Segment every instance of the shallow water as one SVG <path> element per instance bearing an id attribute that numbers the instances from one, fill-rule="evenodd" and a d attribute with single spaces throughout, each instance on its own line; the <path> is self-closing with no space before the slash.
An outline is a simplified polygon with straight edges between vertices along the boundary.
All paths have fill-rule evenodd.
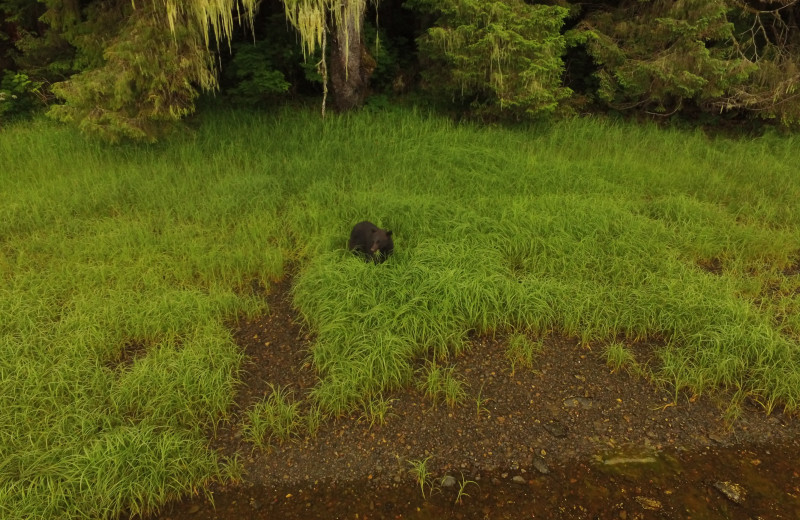
<path id="1" fill-rule="evenodd" d="M 433 492 L 425 487 L 425 499 L 412 474 L 397 482 L 390 478 L 367 478 L 358 482 L 310 482 L 305 484 L 269 487 L 251 486 L 246 483 L 213 490 L 213 505 L 205 498 L 197 497 L 169 505 L 152 518 L 171 519 L 345 519 L 519 519 L 525 518 L 626 519 L 674 518 L 689 519 L 800 519 L 800 453 L 797 447 L 783 445 L 709 449 L 698 453 L 670 453 L 612 452 L 598 455 L 593 460 L 550 469 L 548 475 L 535 471 L 464 476 L 455 474 L 456 484 L 451 487 L 434 486 Z M 458 499 L 459 483 L 472 480 L 462 489 L 467 494 Z"/>

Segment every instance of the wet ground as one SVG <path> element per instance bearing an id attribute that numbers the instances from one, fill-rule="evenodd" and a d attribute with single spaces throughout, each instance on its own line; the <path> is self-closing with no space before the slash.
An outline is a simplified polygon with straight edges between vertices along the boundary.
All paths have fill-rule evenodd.
<path id="1" fill-rule="evenodd" d="M 453 486 L 445 487 L 439 482 L 423 497 L 419 487 L 411 479 L 398 483 L 381 483 L 371 479 L 345 483 L 320 481 L 284 486 L 241 485 L 213 491 L 213 503 L 203 498 L 188 500 L 165 509 L 159 518 L 179 520 L 252 518 L 257 519 L 289 518 L 294 519 L 513 519 L 536 518 L 587 519 L 793 519 L 800 518 L 800 478 L 796 446 L 791 458 L 761 445 L 747 448 L 714 450 L 676 457 L 664 453 L 650 457 L 621 457 L 612 465 L 601 462 L 580 463 L 552 470 L 548 475 L 520 471 L 515 475 L 488 475 L 468 477 L 457 474 Z"/>
<path id="2" fill-rule="evenodd" d="M 203 495 L 167 505 L 154 519 L 353 519 L 592 518 L 800 519 L 800 420 L 777 411 L 770 415 L 748 400 L 731 409 L 727 397 L 677 395 L 634 375 L 610 372 L 598 344 L 587 348 L 568 338 L 553 334 L 540 339 L 545 347 L 531 369 L 512 367 L 506 356 L 506 336 L 474 338 L 470 350 L 453 361 L 456 375 L 466 383 L 468 397 L 456 408 L 434 403 L 414 388 L 390 394 L 391 408 L 384 424 L 373 423 L 359 413 L 324 423 L 315 437 L 301 438 L 261 452 L 243 439 L 240 416 L 210 437 L 211 446 L 225 456 L 238 455 L 245 471 L 243 482 L 210 488 L 213 503 Z M 285 386 L 301 400 L 317 380 L 308 359 L 310 343 L 288 301 L 289 280 L 284 280 L 269 294 L 270 315 L 234 326 L 236 338 L 249 357 L 237 402 L 241 412 L 269 393 L 269 383 Z M 658 344 L 631 344 L 639 362 L 646 363 Z M 430 475 L 422 489 L 412 467 L 423 459 Z"/>

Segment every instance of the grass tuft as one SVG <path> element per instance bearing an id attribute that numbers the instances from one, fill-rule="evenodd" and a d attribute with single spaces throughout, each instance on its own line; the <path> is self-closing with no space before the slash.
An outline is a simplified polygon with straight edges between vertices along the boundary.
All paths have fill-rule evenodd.
<path id="1" fill-rule="evenodd" d="M 506 357 L 511 361 L 512 376 L 518 363 L 525 368 L 529 369 L 533 369 L 534 360 L 544 349 L 544 344 L 540 341 L 533 341 L 524 334 L 514 333 L 509 336 L 506 346 Z"/>
<path id="2" fill-rule="evenodd" d="M 361 418 L 369 422 L 370 426 L 371 427 L 377 424 L 381 426 L 385 425 L 390 415 L 395 415 L 391 413 L 393 399 L 387 399 L 382 396 L 377 396 L 372 398 L 363 400 L 362 405 L 363 410 Z"/>
<path id="3" fill-rule="evenodd" d="M 641 371 L 632 352 L 623 344 L 616 342 L 612 342 L 605 347 L 605 354 L 607 363 L 611 368 L 613 372 L 618 372 L 624 369 L 631 373 L 636 373 Z"/>
<path id="4" fill-rule="evenodd" d="M 244 438 L 250 442 L 256 447 L 265 450 L 270 448 L 274 442 L 283 443 L 299 435 L 303 421 L 301 415 L 298 402 L 291 402 L 291 393 L 284 388 L 270 384 L 271 393 L 264 399 L 247 411 L 245 423 L 242 430 Z M 317 422 L 316 418 L 310 420 L 311 427 Z"/>
<path id="5" fill-rule="evenodd" d="M 425 393 L 424 394 L 432 400 L 434 404 L 441 398 L 448 406 L 453 407 L 464 402 L 467 396 L 464 382 L 455 376 L 455 366 L 447 367 L 443 367 L 434 363 L 429 363 L 419 370 L 420 376 L 416 386 Z"/>
<path id="6" fill-rule="evenodd" d="M 410 471 L 420 488 L 423 498 L 426 498 L 426 487 L 428 490 L 428 497 L 433 492 L 434 482 L 433 476 L 428 466 L 428 462 L 433 456 L 429 456 L 424 459 L 418 460 L 409 460 L 408 462 L 411 467 Z"/>

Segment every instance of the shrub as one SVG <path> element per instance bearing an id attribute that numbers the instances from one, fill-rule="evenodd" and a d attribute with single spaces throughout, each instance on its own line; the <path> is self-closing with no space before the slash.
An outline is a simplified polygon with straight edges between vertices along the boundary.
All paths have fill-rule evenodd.
<path id="1" fill-rule="evenodd" d="M 0 121 L 23 115 L 29 113 L 35 106 L 37 97 L 36 97 L 42 86 L 41 82 L 32 81 L 27 75 L 21 73 L 17 73 L 7 70 L 0 82 Z"/>

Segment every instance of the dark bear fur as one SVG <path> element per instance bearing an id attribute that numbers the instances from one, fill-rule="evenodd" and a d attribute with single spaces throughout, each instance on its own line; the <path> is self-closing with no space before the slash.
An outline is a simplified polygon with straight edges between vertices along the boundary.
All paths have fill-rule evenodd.
<path id="1" fill-rule="evenodd" d="M 383 262 L 389 254 L 393 253 L 393 248 L 392 231 L 387 231 L 379 228 L 368 221 L 362 221 L 354 226 L 351 232 L 348 244 L 348 248 L 354 252 L 364 255 L 365 260 L 371 260 L 377 263 Z"/>

